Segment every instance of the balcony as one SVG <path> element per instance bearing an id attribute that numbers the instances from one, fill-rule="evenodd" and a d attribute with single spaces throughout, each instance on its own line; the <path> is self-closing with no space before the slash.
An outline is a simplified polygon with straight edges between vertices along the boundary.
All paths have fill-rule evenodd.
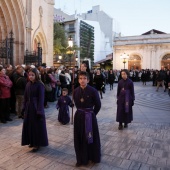
<path id="1" fill-rule="evenodd" d="M 75 28 L 73 27 L 71 27 L 66 30 L 68 33 L 74 33 L 75 32 Z"/>

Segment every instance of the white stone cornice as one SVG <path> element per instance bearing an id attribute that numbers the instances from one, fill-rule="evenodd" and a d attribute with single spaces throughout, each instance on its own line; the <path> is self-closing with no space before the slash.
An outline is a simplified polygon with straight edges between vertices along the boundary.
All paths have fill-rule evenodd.
<path id="1" fill-rule="evenodd" d="M 55 5 L 55 0 L 43 0 L 46 2 L 51 5 Z"/>

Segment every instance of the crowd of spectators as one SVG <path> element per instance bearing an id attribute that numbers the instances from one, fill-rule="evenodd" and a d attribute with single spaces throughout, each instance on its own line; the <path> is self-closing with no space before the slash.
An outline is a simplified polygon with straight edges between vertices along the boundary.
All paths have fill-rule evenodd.
<path id="1" fill-rule="evenodd" d="M 72 89 L 79 86 L 78 81 L 78 74 L 79 70 L 84 71 L 84 69 L 89 72 L 90 76 L 90 80 L 89 84 L 98 90 L 100 95 L 101 99 L 103 98 L 102 93 L 105 93 L 105 87 L 108 83 L 110 90 L 113 90 L 113 83 L 117 82 L 121 79 L 120 70 L 113 70 L 95 69 L 91 70 L 87 69 L 86 63 L 79 68 L 81 69 L 75 68 L 74 70 L 66 68 L 67 67 L 62 66 L 58 68 L 52 67 L 39 66 L 37 69 L 39 70 L 39 75 L 45 87 L 44 108 L 49 108 L 48 102 L 54 102 L 60 97 L 62 88 L 68 88 L 68 94 L 71 95 L 72 93 Z M 26 65 L 17 65 L 14 69 L 10 64 L 4 67 L 0 65 L 0 121 L 5 124 L 7 121 L 11 121 L 10 114 L 17 114 L 18 118 L 22 118 L 22 103 L 23 101 L 25 88 L 28 81 L 28 72 L 30 68 L 34 68 L 34 65 L 24 66 Z M 140 82 L 140 80 L 145 87 L 148 81 L 152 81 L 152 85 L 156 86 L 156 91 L 158 91 L 160 86 L 162 86 L 165 92 L 168 88 L 170 84 L 170 75 L 169 70 L 163 69 L 165 70 L 152 70 L 147 69 L 143 70 L 129 70 L 129 78 L 134 82 Z"/>

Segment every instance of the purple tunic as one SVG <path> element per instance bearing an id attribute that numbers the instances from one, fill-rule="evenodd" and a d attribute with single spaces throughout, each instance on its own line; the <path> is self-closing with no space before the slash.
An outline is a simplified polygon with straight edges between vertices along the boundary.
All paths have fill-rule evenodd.
<path id="1" fill-rule="evenodd" d="M 48 144 L 48 139 L 47 134 L 45 117 L 44 108 L 44 94 L 45 90 L 43 84 L 40 82 L 36 82 L 34 83 L 28 82 L 26 86 L 24 97 L 24 103 L 23 108 L 25 111 L 24 115 L 24 119 L 22 133 L 22 145 L 28 145 L 30 144 L 34 146 L 47 146 Z"/>
<path id="2" fill-rule="evenodd" d="M 74 97 L 73 95 L 74 100 L 77 110 L 74 116 L 74 145 L 76 154 L 77 162 L 78 164 L 82 164 L 84 165 L 88 164 L 89 159 L 90 160 L 96 163 L 99 163 L 101 158 L 101 150 L 100 139 L 97 121 L 96 116 L 99 111 L 101 107 L 101 102 L 97 90 L 92 87 L 88 85 L 87 86 L 84 90 L 80 87 L 77 87 L 74 92 Z M 87 131 L 91 132 L 91 128 L 92 128 L 92 133 L 90 133 L 90 135 L 92 134 L 93 135 L 91 139 L 89 139 L 93 141 L 89 141 L 87 138 Z M 87 120 L 89 124 L 90 121 L 91 123 L 91 127 L 89 125 L 87 127 Z M 88 117 L 86 113 L 84 112 L 88 112 Z M 81 100 L 83 97 L 83 101 Z M 90 109 L 90 112 L 89 111 L 88 109 Z M 90 118 L 89 115 L 89 113 L 90 114 Z"/>
<path id="3" fill-rule="evenodd" d="M 58 101 L 58 102 L 56 106 L 57 109 L 59 109 L 58 120 L 60 122 L 63 124 L 66 124 L 70 122 L 70 117 L 69 108 L 68 106 L 72 107 L 72 102 L 69 96 L 61 96 Z"/>
<path id="4" fill-rule="evenodd" d="M 117 93 L 117 113 L 116 120 L 117 122 L 126 123 L 131 123 L 131 122 L 133 119 L 133 112 L 132 107 L 134 103 L 135 98 L 134 93 L 134 87 L 133 82 L 129 79 L 128 78 L 125 80 L 121 79 L 118 84 Z"/>

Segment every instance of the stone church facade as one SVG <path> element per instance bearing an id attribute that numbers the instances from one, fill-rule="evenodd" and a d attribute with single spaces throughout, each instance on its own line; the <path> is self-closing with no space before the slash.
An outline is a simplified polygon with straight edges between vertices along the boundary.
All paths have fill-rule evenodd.
<path id="1" fill-rule="evenodd" d="M 121 37 L 115 38 L 114 42 L 113 51 L 114 49 L 113 58 L 113 69 L 115 69 L 119 70 L 125 68 L 130 70 L 131 69 L 156 69 L 160 70 L 165 68 L 170 69 L 170 34 L 167 34 L 157 30 L 151 30 L 139 36 L 133 36 Z M 120 57 L 122 55 L 128 55 L 129 57 L 128 59 L 124 59 Z M 122 62 L 125 61 L 124 63 Z"/>
<path id="2" fill-rule="evenodd" d="M 24 64 L 24 56 L 26 51 L 36 51 L 39 42 L 42 49 L 42 62 L 44 62 L 48 65 L 53 65 L 53 18 L 54 0 L 0 0 L 0 42 L 10 35 L 9 34 L 12 29 L 14 41 L 13 47 L 14 65 L 19 64 Z"/>

